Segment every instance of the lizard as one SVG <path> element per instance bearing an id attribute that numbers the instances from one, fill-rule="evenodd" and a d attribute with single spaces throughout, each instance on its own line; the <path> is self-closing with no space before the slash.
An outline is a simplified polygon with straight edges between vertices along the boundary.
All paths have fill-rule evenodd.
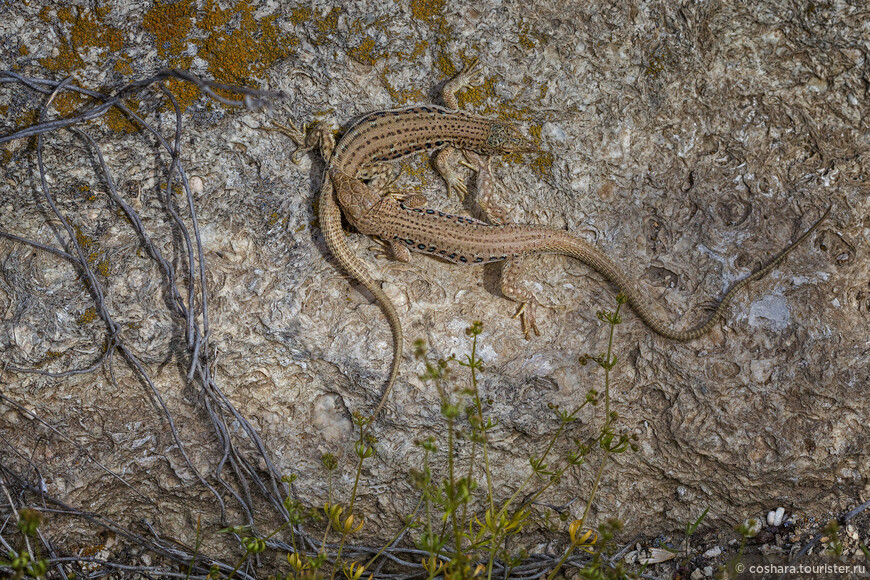
<path id="1" fill-rule="evenodd" d="M 363 116 L 336 144 L 331 132 L 321 123 L 309 130 L 281 127 L 298 146 L 294 157 L 318 147 L 327 165 L 318 200 L 320 226 L 329 251 L 347 273 L 372 293 L 387 317 L 394 338 L 394 356 L 387 384 L 371 420 L 377 417 L 397 377 L 403 350 L 403 333 L 395 307 L 361 261 L 348 247 L 341 226 L 342 209 L 347 221 L 361 233 L 379 238 L 391 248 L 393 256 L 400 261 L 410 261 L 410 251 L 425 253 L 462 266 L 504 261 L 501 292 L 521 305 L 515 316 L 520 316 L 525 336 L 539 333 L 534 316 L 535 296 L 519 283 L 522 260 L 528 255 L 545 253 L 569 255 L 596 270 L 619 289 L 640 319 L 655 333 L 676 341 L 689 341 L 708 333 L 723 316 L 731 299 L 747 285 L 766 276 L 821 224 L 831 210 L 830 205 L 818 221 L 762 268 L 737 282 L 727 291 L 707 320 L 688 330 L 675 330 L 654 315 L 648 300 L 632 279 L 599 248 L 566 231 L 540 226 L 504 223 L 503 212 L 488 206 L 491 178 L 487 164 L 480 158 L 496 154 L 537 151 L 538 147 L 511 124 L 487 119 L 458 110 L 455 92 L 472 83 L 476 65 L 475 59 L 443 88 L 442 98 L 448 108 L 426 105 L 378 111 Z M 449 168 L 448 159 L 455 149 L 462 150 L 477 175 L 477 187 L 484 213 L 496 217 L 488 222 L 424 207 L 422 196 L 402 196 L 388 188 L 395 178 L 388 163 L 421 151 L 436 151 L 435 164 L 450 190 L 455 189 L 463 196 L 467 189 Z"/>
<path id="2" fill-rule="evenodd" d="M 467 191 L 461 180 L 449 167 L 449 158 L 455 149 L 487 156 L 509 153 L 525 153 L 537 151 L 539 146 L 525 136 L 511 123 L 486 118 L 459 110 L 456 93 L 465 87 L 474 85 L 479 75 L 477 58 L 471 60 L 442 88 L 442 99 L 446 106 L 418 105 L 372 112 L 359 119 L 336 143 L 332 133 L 323 122 L 299 129 L 291 122 L 288 127 L 276 124 L 276 129 L 289 137 L 298 146 L 292 158 L 297 161 L 303 153 L 317 149 L 327 164 L 317 203 L 320 228 L 329 251 L 345 272 L 370 292 L 385 314 L 393 336 L 393 359 L 388 379 L 377 407 L 371 416 L 371 422 L 378 416 L 396 380 L 403 354 L 404 337 L 398 313 L 378 281 L 368 271 L 360 258 L 354 255 L 347 243 L 342 227 L 342 213 L 335 196 L 335 183 L 346 177 L 361 184 L 367 179 L 369 192 L 383 191 L 390 197 L 398 200 L 404 198 L 390 188 L 396 176 L 392 162 L 425 150 L 435 153 L 435 166 L 447 183 L 448 191 L 457 190 L 462 197 Z"/>
<path id="3" fill-rule="evenodd" d="M 762 278 L 775 268 L 823 222 L 831 210 L 831 205 L 814 224 L 760 269 L 735 283 L 724 295 L 707 320 L 688 330 L 675 330 L 654 315 L 649 301 L 633 279 L 629 278 L 619 266 L 597 247 L 568 231 L 542 226 L 519 224 L 490 223 L 405 202 L 393 196 L 382 196 L 362 182 L 335 170 L 332 176 L 338 200 L 350 224 L 361 233 L 379 238 L 390 246 L 395 259 L 405 262 L 410 260 L 412 251 L 429 254 L 451 263 L 461 265 L 478 265 L 504 261 L 501 289 L 504 296 L 519 303 L 524 333 L 528 339 L 532 331 L 539 335 L 534 316 L 535 296 L 519 283 L 519 271 L 524 257 L 535 254 L 559 254 L 571 257 L 589 266 L 615 285 L 644 324 L 657 334 L 675 341 L 694 340 L 709 332 L 723 315 L 732 298 L 749 284 Z M 486 172 L 487 168 L 481 159 L 476 169 L 480 174 Z"/>

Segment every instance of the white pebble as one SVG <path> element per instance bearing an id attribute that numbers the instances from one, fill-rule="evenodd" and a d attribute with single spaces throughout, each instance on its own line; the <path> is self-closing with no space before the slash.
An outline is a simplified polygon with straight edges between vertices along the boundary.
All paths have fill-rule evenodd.
<path id="1" fill-rule="evenodd" d="M 785 511 L 783 507 L 780 507 L 776 509 L 773 525 L 777 527 L 781 525 L 784 517 Z"/>
<path id="2" fill-rule="evenodd" d="M 721 555 L 722 551 L 720 547 L 716 546 L 704 552 L 703 556 L 706 558 L 714 558 L 720 555 Z"/>
<path id="3" fill-rule="evenodd" d="M 200 194 L 203 192 L 204 188 L 203 180 L 198 176 L 194 176 L 190 178 L 189 183 L 192 193 L 196 194 Z"/>

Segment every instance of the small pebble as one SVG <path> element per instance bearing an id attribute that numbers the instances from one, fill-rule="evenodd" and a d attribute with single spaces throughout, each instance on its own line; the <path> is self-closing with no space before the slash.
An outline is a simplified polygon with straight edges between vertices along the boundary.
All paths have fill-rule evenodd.
<path id="1" fill-rule="evenodd" d="M 195 194 L 199 194 L 203 192 L 204 188 L 203 180 L 199 176 L 194 176 L 190 178 L 189 183 L 191 191 Z"/>
<path id="2" fill-rule="evenodd" d="M 690 576 L 691 580 L 701 580 L 704 576 L 704 574 L 701 569 L 695 569 Z"/>
<path id="3" fill-rule="evenodd" d="M 714 576 L 713 575 L 713 568 L 710 566 L 706 566 L 703 570 L 705 576 L 710 577 Z"/>
<path id="4" fill-rule="evenodd" d="M 720 555 L 721 555 L 722 551 L 720 547 L 716 546 L 704 552 L 703 556 L 706 558 L 714 558 Z"/>

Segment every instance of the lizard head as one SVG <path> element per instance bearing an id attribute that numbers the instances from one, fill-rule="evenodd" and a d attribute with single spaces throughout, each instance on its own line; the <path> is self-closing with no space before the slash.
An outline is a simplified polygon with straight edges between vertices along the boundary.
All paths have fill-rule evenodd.
<path id="1" fill-rule="evenodd" d="M 490 127 L 486 142 L 487 151 L 480 152 L 486 154 L 522 153 L 539 151 L 539 148 L 535 143 L 525 136 L 513 125 L 506 123 L 493 123 Z"/>
<path id="2" fill-rule="evenodd" d="M 358 220 L 363 219 L 381 199 L 380 195 L 373 191 L 360 180 L 353 178 L 336 168 L 332 168 L 329 173 L 339 203 L 343 208 L 345 216 L 352 225 L 358 227 Z"/>

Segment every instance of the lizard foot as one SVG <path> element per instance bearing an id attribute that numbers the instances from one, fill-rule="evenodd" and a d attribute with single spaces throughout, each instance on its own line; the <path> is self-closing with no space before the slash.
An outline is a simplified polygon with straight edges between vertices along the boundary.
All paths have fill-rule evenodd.
<path id="1" fill-rule="evenodd" d="M 456 190 L 460 199 L 463 202 L 468 193 L 467 187 L 462 179 L 453 170 L 450 166 L 450 158 L 454 150 L 452 147 L 447 147 L 435 155 L 434 160 L 434 165 L 436 170 L 444 180 L 446 184 L 448 197 L 450 197 L 451 191 Z"/>
<path id="2" fill-rule="evenodd" d="M 442 99 L 447 107 L 455 110 L 459 108 L 458 101 L 456 97 L 456 93 L 465 88 L 480 85 L 483 81 L 483 76 L 478 67 L 478 58 L 473 58 L 466 64 L 458 74 L 445 84 L 442 90 Z"/>
<path id="3" fill-rule="evenodd" d="M 456 91 L 480 85 L 483 81 L 483 74 L 479 67 L 479 59 L 475 57 L 470 60 L 462 69 L 458 75 L 452 80 L 456 85 Z"/>
<path id="4" fill-rule="evenodd" d="M 391 188 L 384 193 L 384 197 L 394 200 L 408 208 L 421 208 L 425 206 L 428 200 L 423 194 L 417 193 L 407 193 L 395 188 Z"/>
<path id="5" fill-rule="evenodd" d="M 324 157 L 328 158 L 327 152 L 330 156 L 332 147 L 328 142 L 332 135 L 327 135 L 328 131 L 319 121 L 310 127 L 305 123 L 300 130 L 292 121 L 288 121 L 289 125 L 284 125 L 272 120 L 272 127 L 260 127 L 258 130 L 278 132 L 290 138 L 297 147 L 292 156 L 293 163 L 298 163 L 303 155 L 311 151 L 319 148 Z"/>
<path id="6" fill-rule="evenodd" d="M 531 332 L 534 332 L 536 336 L 541 336 L 540 332 L 535 322 L 533 304 L 529 302 L 523 302 L 518 310 L 512 318 L 520 317 L 524 335 L 527 341 L 531 339 Z"/>

